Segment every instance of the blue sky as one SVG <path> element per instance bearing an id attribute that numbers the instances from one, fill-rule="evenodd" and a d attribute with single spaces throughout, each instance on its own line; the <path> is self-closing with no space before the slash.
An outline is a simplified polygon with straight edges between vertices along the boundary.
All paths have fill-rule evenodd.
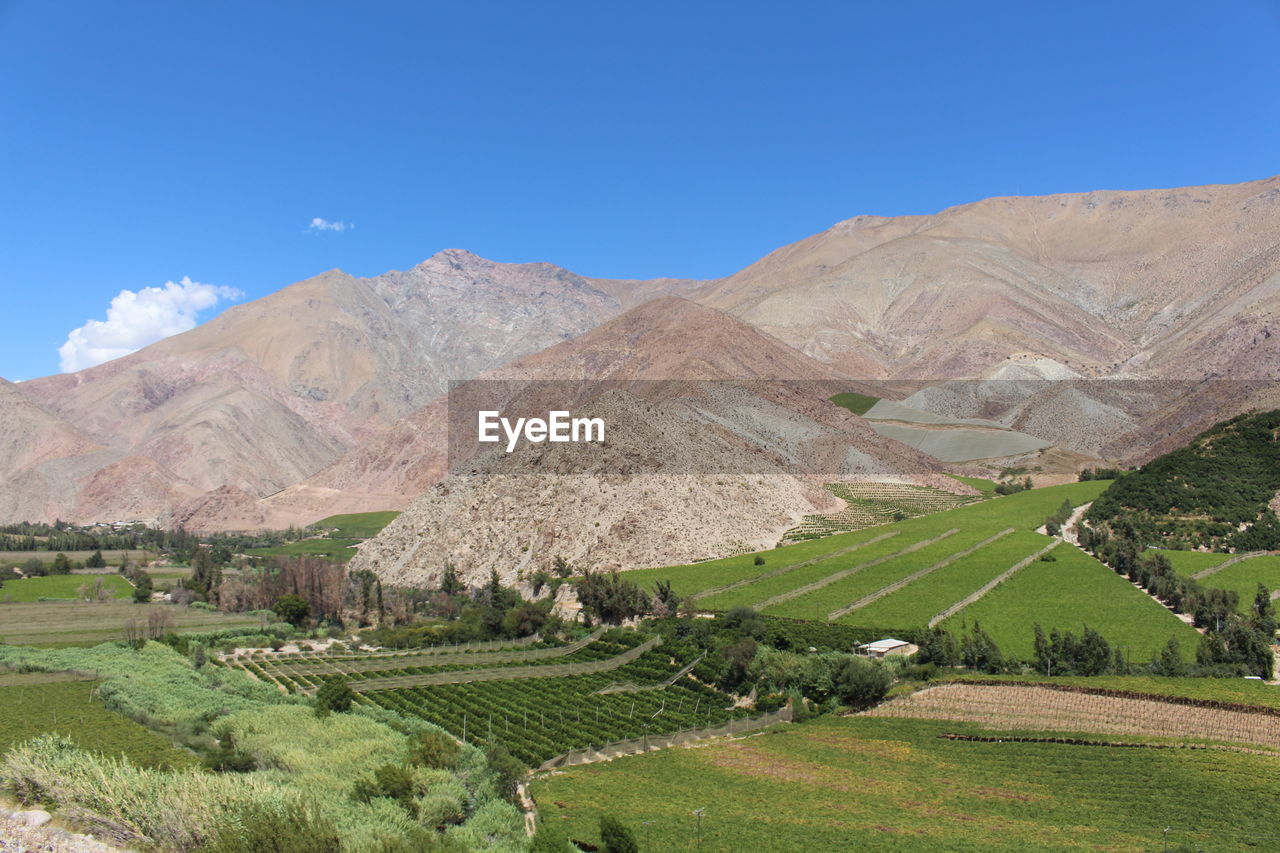
<path id="1" fill-rule="evenodd" d="M 0 0 L 0 277 L 7 319 L 0 341 L 0 375 L 17 380 L 59 371 L 59 347 L 89 319 L 103 320 L 120 291 L 173 287 L 117 303 L 116 319 L 144 338 L 206 319 L 238 298 L 254 298 L 333 266 L 361 276 L 411 266 L 442 248 L 461 247 L 498 261 L 550 261 L 586 275 L 714 277 L 729 274 L 775 248 L 858 214 L 926 213 L 987 196 L 1237 182 L 1280 173 L 1279 3 L 873 3 L 343 2 L 61 2 Z M 345 230 L 308 228 L 317 217 Z M 184 290 L 184 276 L 213 290 Z"/>

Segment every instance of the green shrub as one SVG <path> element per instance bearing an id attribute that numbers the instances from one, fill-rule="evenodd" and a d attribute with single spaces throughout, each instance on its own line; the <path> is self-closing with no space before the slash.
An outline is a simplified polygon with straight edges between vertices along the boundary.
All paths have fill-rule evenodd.
<path id="1" fill-rule="evenodd" d="M 326 680 L 316 692 L 315 701 L 317 712 L 336 712 L 343 713 L 350 710 L 354 699 L 354 692 L 345 679 L 334 677 Z"/>
<path id="2" fill-rule="evenodd" d="M 834 674 L 833 681 L 834 695 L 846 704 L 856 707 L 868 707 L 883 698 L 891 683 L 891 677 L 884 668 L 871 661 L 855 657 L 849 657 L 840 664 Z"/>
<path id="3" fill-rule="evenodd" d="M 311 805 L 286 809 L 263 803 L 253 803 L 216 828 L 214 841 L 198 849 L 203 853 L 339 853 L 342 848 L 338 834 L 332 822 Z"/>
<path id="4" fill-rule="evenodd" d="M 603 815 L 600 820 L 600 832 L 603 852 L 608 853 L 638 853 L 638 845 L 633 833 L 616 818 L 611 815 Z"/>
<path id="5" fill-rule="evenodd" d="M 522 763 L 511 755 L 506 748 L 500 745 L 492 745 L 485 750 L 486 763 L 490 771 L 494 774 L 496 792 L 504 799 L 510 802 L 516 802 L 518 797 L 518 786 L 525 776 L 527 769 Z"/>
<path id="6" fill-rule="evenodd" d="M 432 769 L 451 769 L 457 766 L 461 752 L 459 744 L 448 734 L 438 731 L 423 731 L 418 733 L 411 739 L 409 747 L 409 764 Z"/>

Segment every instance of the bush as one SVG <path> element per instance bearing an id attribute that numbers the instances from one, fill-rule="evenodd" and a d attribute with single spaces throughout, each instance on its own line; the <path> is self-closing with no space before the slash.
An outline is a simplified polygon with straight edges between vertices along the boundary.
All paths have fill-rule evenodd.
<path id="1" fill-rule="evenodd" d="M 493 745 L 486 748 L 485 755 L 487 766 L 494 775 L 495 787 L 499 796 L 508 801 L 514 803 L 518 801 L 518 787 L 528 769 L 501 745 Z"/>
<path id="2" fill-rule="evenodd" d="M 317 691 L 315 699 L 317 712 L 346 712 L 350 710 L 354 699 L 354 693 L 347 682 L 343 679 L 335 677 L 326 680 Z"/>
<path id="3" fill-rule="evenodd" d="M 638 853 L 638 845 L 633 833 L 616 818 L 610 815 L 603 815 L 600 820 L 600 830 L 602 849 L 607 853 Z"/>
<path id="4" fill-rule="evenodd" d="M 417 766 L 434 769 L 451 769 L 457 766 L 461 753 L 460 745 L 451 737 L 443 732 L 431 731 L 421 731 L 411 741 L 409 747 L 409 763 Z"/>
<path id="5" fill-rule="evenodd" d="M 883 667 L 865 659 L 851 657 L 841 662 L 833 676 L 833 694 L 846 704 L 856 707 L 867 707 L 877 702 L 884 697 L 891 683 L 891 677 Z"/>
<path id="6" fill-rule="evenodd" d="M 282 620 L 298 627 L 311 616 L 311 608 L 307 601 L 294 594 L 287 594 L 280 597 L 273 606 L 272 611 Z"/>
<path id="7" fill-rule="evenodd" d="M 340 853 L 341 844 L 333 823 L 311 806 L 288 809 L 260 804 L 255 804 L 244 809 L 233 819 L 216 828 L 214 841 L 199 848 L 202 853 Z"/>
<path id="8" fill-rule="evenodd" d="M 755 566 L 761 566 L 765 565 L 766 561 L 762 555 L 756 555 L 753 562 Z"/>

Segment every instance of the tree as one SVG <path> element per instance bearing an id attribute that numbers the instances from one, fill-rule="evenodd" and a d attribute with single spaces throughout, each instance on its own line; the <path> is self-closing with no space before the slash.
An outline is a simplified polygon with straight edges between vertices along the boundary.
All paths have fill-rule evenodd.
<path id="1" fill-rule="evenodd" d="M 602 849 L 607 853 L 638 853 L 639 848 L 634 835 L 631 830 L 611 815 L 603 815 L 600 820 L 600 830 Z"/>
<path id="2" fill-rule="evenodd" d="M 494 776 L 495 787 L 500 796 L 512 803 L 518 804 L 518 788 L 528 770 L 521 762 L 510 754 L 505 747 L 495 744 L 485 748 L 486 765 Z"/>
<path id="3" fill-rule="evenodd" d="M 316 693 L 315 698 L 317 713 L 337 712 L 341 713 L 349 711 L 354 699 L 354 693 L 345 679 L 333 677 L 325 680 Z"/>
<path id="4" fill-rule="evenodd" d="M 145 603 L 150 601 L 153 591 L 153 582 L 150 576 L 144 572 L 139 572 L 135 582 L 135 586 L 133 592 L 133 600 L 137 603 Z"/>
<path id="5" fill-rule="evenodd" d="M 97 549 L 86 561 L 86 568 L 100 569 L 106 567 L 106 561 L 102 553 L 101 549 Z"/>
<path id="6" fill-rule="evenodd" d="M 553 559 L 553 571 L 556 576 L 560 578 L 566 578 L 572 575 L 574 571 L 573 567 L 563 556 L 557 555 Z"/>
<path id="7" fill-rule="evenodd" d="M 1185 672 L 1185 667 L 1182 658 L 1179 641 L 1176 635 L 1171 635 L 1163 650 L 1161 651 L 1157 660 L 1153 662 L 1153 669 L 1158 675 L 1171 676 L 1182 676 Z"/>
<path id="8" fill-rule="evenodd" d="M 440 586 L 440 591 L 449 596 L 453 596 L 459 594 L 465 590 L 465 586 L 459 579 L 455 568 L 451 562 L 447 561 L 442 571 Z"/>
<path id="9" fill-rule="evenodd" d="M 22 572 L 25 577 L 33 577 L 44 576 L 49 573 L 48 567 L 39 557 L 31 557 L 22 564 Z"/>
<path id="10" fill-rule="evenodd" d="M 282 620 L 296 626 L 300 626 L 311 616 L 311 608 L 307 601 L 295 594 L 290 593 L 280 597 L 271 608 Z"/>
<path id="11" fill-rule="evenodd" d="M 845 704 L 857 707 L 868 707 L 883 698 L 892 683 L 892 678 L 884 666 L 862 658 L 849 657 L 838 666 L 834 675 L 833 684 L 835 695 Z"/>
<path id="12" fill-rule="evenodd" d="M 61 575 L 70 574 L 72 567 L 69 559 L 65 553 L 58 552 L 50 568 L 50 574 Z"/>
<path id="13" fill-rule="evenodd" d="M 634 582 L 623 578 L 615 571 L 610 573 L 586 573 L 577 586 L 578 597 L 586 614 L 602 622 L 618 624 L 629 618 L 646 614 L 650 608 L 649 596 Z"/>
<path id="14" fill-rule="evenodd" d="M 571 846 L 569 841 L 563 830 L 553 822 L 545 820 L 539 823 L 536 834 L 531 842 L 530 853 L 569 853 L 578 849 L 576 846 Z"/>
<path id="15" fill-rule="evenodd" d="M 1263 584 L 1259 582 L 1252 608 L 1252 616 L 1256 629 L 1264 635 L 1270 638 L 1274 638 L 1277 626 L 1275 612 L 1270 590 Z"/>

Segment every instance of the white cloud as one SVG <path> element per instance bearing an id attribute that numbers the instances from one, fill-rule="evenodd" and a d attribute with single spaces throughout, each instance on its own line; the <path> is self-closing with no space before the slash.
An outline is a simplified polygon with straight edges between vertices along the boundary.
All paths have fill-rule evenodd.
<path id="1" fill-rule="evenodd" d="M 335 231 L 340 232 L 354 228 L 354 224 L 350 224 L 343 221 L 329 221 L 319 217 L 314 217 L 311 221 L 308 227 L 309 231 L 317 232 L 326 231 Z"/>
<path id="2" fill-rule="evenodd" d="M 192 329 L 196 326 L 198 312 L 214 306 L 220 301 L 242 299 L 245 294 L 234 288 L 205 284 L 183 277 L 179 283 L 169 281 L 162 287 L 148 287 L 137 291 L 123 290 L 111 301 L 105 321 L 91 320 L 69 333 L 67 340 L 59 349 L 61 371 L 74 372 L 129 354 L 166 337 Z"/>

